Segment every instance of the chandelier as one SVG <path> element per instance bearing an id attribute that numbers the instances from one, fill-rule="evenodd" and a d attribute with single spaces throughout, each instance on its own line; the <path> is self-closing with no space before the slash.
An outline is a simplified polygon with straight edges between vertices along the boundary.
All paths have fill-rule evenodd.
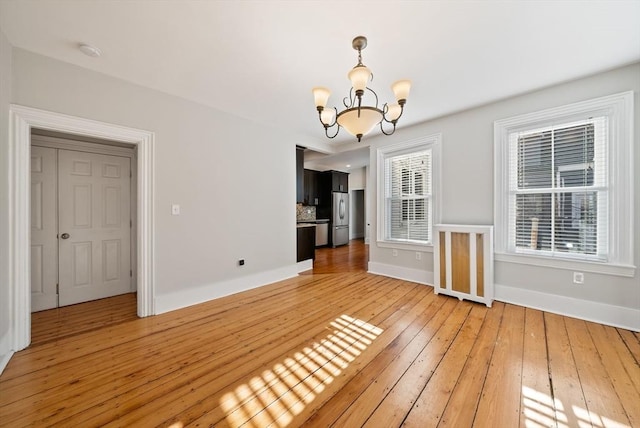
<path id="1" fill-rule="evenodd" d="M 410 80 L 399 80 L 391 86 L 397 102 L 390 104 L 386 103 L 380 108 L 377 93 L 367 86 L 367 82 L 372 79 L 372 71 L 363 64 L 361 52 L 367 45 L 367 39 L 363 36 L 358 36 L 352 40 L 352 47 L 358 51 L 358 62 L 348 74 L 352 87 L 348 96 L 343 99 L 345 109 L 339 112 L 335 107 L 325 108 L 330 94 L 329 88 L 321 87 L 313 87 L 313 94 L 320 121 L 328 138 L 335 138 L 341 127 L 361 141 L 362 137 L 371 131 L 376 125 L 380 125 L 381 132 L 386 135 L 394 134 L 398 120 L 402 115 L 411 84 Z M 372 94 L 368 97 L 376 103 L 372 106 L 362 104 L 366 94 Z M 337 126 L 334 134 L 330 136 L 329 129 Z M 388 128 L 392 126 L 391 131 L 385 131 L 383 126 L 386 122 Z"/>

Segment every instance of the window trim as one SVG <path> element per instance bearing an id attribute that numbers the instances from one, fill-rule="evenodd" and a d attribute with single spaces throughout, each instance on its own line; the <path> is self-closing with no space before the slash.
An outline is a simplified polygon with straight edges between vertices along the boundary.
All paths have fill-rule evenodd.
<path id="1" fill-rule="evenodd" d="M 386 233 L 385 186 L 385 159 L 390 156 L 400 155 L 423 150 L 431 150 L 431 181 L 432 229 L 435 224 L 440 223 L 441 215 L 439 202 L 441 193 L 441 152 L 442 134 L 439 133 L 377 148 L 377 229 L 376 243 L 378 247 L 431 252 L 433 248 L 433 242 L 427 244 L 392 240 L 385 239 Z"/>
<path id="2" fill-rule="evenodd" d="M 494 126 L 494 240 L 496 260 L 568 269 L 581 269 L 591 272 L 624 276 L 631 276 L 635 275 L 634 256 L 634 211 L 633 183 L 634 177 L 633 158 L 633 90 L 612 95 L 495 121 Z M 590 117 L 603 116 L 609 116 L 608 164 L 616 166 L 608 169 L 608 177 L 610 185 L 610 195 L 608 241 L 609 248 L 608 259 L 602 262 L 542 254 L 520 253 L 509 251 L 509 158 L 510 154 L 509 137 L 511 133 L 524 131 L 538 127 L 556 126 Z"/>

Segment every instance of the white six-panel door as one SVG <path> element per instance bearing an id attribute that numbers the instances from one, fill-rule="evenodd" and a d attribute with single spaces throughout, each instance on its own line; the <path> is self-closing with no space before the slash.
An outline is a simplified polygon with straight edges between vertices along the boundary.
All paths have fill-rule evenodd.
<path id="1" fill-rule="evenodd" d="M 130 203 L 131 166 L 129 157 L 99 154 L 37 146 L 31 146 L 31 312 L 127 293 L 131 291 L 131 218 Z"/>
<path id="2" fill-rule="evenodd" d="M 59 237 L 59 302 L 60 306 L 112 296 L 129 292 L 131 283 L 130 244 L 130 158 L 64 150 L 58 150 Z"/>
<path id="3" fill-rule="evenodd" d="M 57 307 L 58 297 L 56 288 L 58 275 L 58 243 L 56 238 L 57 232 L 57 158 L 57 149 L 33 146 L 31 150 L 31 306 L 33 312 Z"/>

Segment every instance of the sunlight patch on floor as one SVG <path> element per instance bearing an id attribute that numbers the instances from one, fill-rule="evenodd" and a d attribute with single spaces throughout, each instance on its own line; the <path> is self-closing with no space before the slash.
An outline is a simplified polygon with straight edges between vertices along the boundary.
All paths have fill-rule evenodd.
<path id="1" fill-rule="evenodd" d="M 226 415 L 226 421 L 231 426 L 266 426 L 285 427 L 339 375 L 384 331 L 364 321 L 343 314 L 327 326 L 328 333 L 326 337 L 294 353 L 264 372 L 222 396 L 220 404 Z"/>
<path id="2" fill-rule="evenodd" d="M 590 427 L 599 428 L 630 428 L 627 424 L 620 423 L 595 413 L 578 406 L 572 405 L 570 409 L 566 409 L 562 402 L 545 394 L 523 385 L 522 390 L 522 398 L 523 412 L 525 416 L 525 426 L 528 428 L 538 428 L 556 426 L 559 428 L 569 428 L 575 426 L 582 428 Z M 573 413 L 566 413 L 570 411 Z M 557 418 L 557 425 L 555 421 Z"/>

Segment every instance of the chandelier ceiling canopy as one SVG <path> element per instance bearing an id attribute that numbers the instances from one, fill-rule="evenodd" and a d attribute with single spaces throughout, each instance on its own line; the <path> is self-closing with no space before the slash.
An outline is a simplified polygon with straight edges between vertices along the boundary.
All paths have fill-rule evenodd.
<path id="1" fill-rule="evenodd" d="M 386 103 L 380 108 L 377 93 L 366 85 L 372 78 L 372 71 L 363 64 L 361 52 L 367 45 L 367 39 L 363 36 L 358 36 L 352 40 L 352 47 L 358 51 L 358 62 L 348 74 L 352 87 L 348 96 L 343 99 L 345 110 L 339 111 L 334 107 L 326 108 L 330 93 L 329 89 L 322 87 L 313 87 L 313 94 L 320 121 L 325 129 L 325 133 L 328 138 L 335 138 L 341 127 L 361 141 L 362 137 L 368 133 L 379 124 L 382 134 L 391 135 L 395 131 L 397 122 L 402 115 L 412 83 L 408 80 L 399 80 L 391 86 L 396 99 L 395 103 Z M 365 98 L 369 101 L 374 101 L 374 105 L 362 105 Z M 335 132 L 332 136 L 328 129 L 336 127 Z M 389 124 L 390 130 L 385 131 L 384 124 Z"/>

